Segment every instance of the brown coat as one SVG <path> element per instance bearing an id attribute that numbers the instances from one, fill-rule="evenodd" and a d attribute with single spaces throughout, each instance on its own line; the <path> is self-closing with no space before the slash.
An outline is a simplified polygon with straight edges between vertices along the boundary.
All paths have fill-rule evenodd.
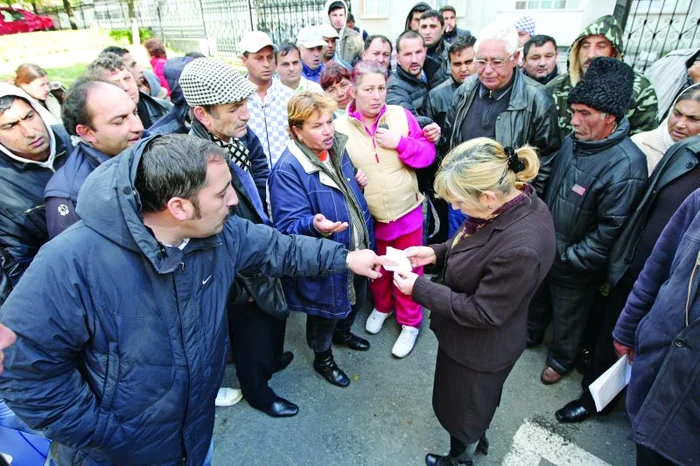
<path id="1" fill-rule="evenodd" d="M 533 192 L 527 201 L 519 203 L 499 216 L 491 223 L 451 248 L 452 241 L 432 246 L 437 256 L 437 271 L 447 262 L 444 284 L 434 283 L 423 277 L 418 277 L 413 289 L 413 300 L 431 310 L 431 328 L 437 336 L 439 347 L 450 357 L 463 366 L 480 372 L 495 372 L 514 364 L 525 348 L 527 314 L 530 300 L 552 265 L 555 253 L 555 232 L 549 209 Z"/>

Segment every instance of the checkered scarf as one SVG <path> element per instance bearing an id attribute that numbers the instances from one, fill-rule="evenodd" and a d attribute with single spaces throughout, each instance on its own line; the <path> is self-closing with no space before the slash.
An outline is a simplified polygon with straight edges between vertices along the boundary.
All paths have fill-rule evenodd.
<path id="1" fill-rule="evenodd" d="M 249 151 L 240 139 L 233 137 L 230 143 L 225 142 L 216 138 L 212 137 L 213 142 L 228 152 L 233 162 L 238 166 L 245 171 L 249 171 L 251 164 L 249 157 Z"/>

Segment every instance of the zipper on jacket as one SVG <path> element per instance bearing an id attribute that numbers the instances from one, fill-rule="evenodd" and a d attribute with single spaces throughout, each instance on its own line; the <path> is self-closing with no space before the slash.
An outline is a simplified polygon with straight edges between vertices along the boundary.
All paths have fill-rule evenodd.
<path id="1" fill-rule="evenodd" d="M 184 261 L 180 261 L 180 265 L 183 272 L 185 271 L 185 265 Z"/>
<path id="2" fill-rule="evenodd" d="M 35 206 L 26 210 L 23 212 L 25 215 L 30 213 L 36 210 L 40 209 L 45 208 L 45 204 L 42 204 Z"/>

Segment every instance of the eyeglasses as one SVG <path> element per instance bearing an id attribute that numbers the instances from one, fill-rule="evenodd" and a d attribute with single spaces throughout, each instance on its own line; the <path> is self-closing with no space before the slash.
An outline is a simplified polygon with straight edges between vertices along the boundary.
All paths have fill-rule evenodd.
<path id="1" fill-rule="evenodd" d="M 493 59 L 475 58 L 474 62 L 478 68 L 485 68 L 489 63 L 493 69 L 498 69 L 503 68 L 507 61 L 509 61 L 513 56 L 512 54 L 505 58 L 491 58 Z"/>

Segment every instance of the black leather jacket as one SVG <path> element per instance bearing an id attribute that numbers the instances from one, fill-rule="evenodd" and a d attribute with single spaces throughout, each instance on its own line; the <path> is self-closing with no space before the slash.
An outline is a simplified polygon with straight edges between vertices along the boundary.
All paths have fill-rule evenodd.
<path id="1" fill-rule="evenodd" d="M 700 136 L 694 136 L 673 145 L 666 153 L 653 172 L 649 180 L 647 189 L 621 232 L 610 253 L 607 282 L 610 287 L 614 287 L 627 271 L 631 263 L 647 222 L 650 210 L 662 188 L 695 168 L 700 161 L 698 157 L 700 153 Z"/>
<path id="2" fill-rule="evenodd" d="M 603 140 L 595 141 L 577 141 L 571 133 L 565 140 L 555 160 L 552 174 L 545 198 L 554 219 L 557 243 L 557 254 L 549 278 L 569 283 L 598 284 L 603 280 L 610 252 L 625 224 L 639 204 L 647 185 L 646 157 L 628 137 L 629 123 L 625 117 L 613 133 Z"/>
<path id="3" fill-rule="evenodd" d="M 538 150 L 541 165 L 540 172 L 532 184 L 539 195 L 543 194 L 551 169 L 553 159 L 560 144 L 560 140 L 554 101 L 543 86 L 515 70 L 509 104 L 505 111 L 498 117 L 495 127 L 495 139 L 503 145 L 518 148 L 528 143 Z M 452 105 L 447 114 L 443 128 L 444 140 L 449 145 L 440 151 L 445 154 L 461 143 L 461 127 L 480 86 L 479 76 L 475 75 L 468 78 L 455 92 Z"/>

